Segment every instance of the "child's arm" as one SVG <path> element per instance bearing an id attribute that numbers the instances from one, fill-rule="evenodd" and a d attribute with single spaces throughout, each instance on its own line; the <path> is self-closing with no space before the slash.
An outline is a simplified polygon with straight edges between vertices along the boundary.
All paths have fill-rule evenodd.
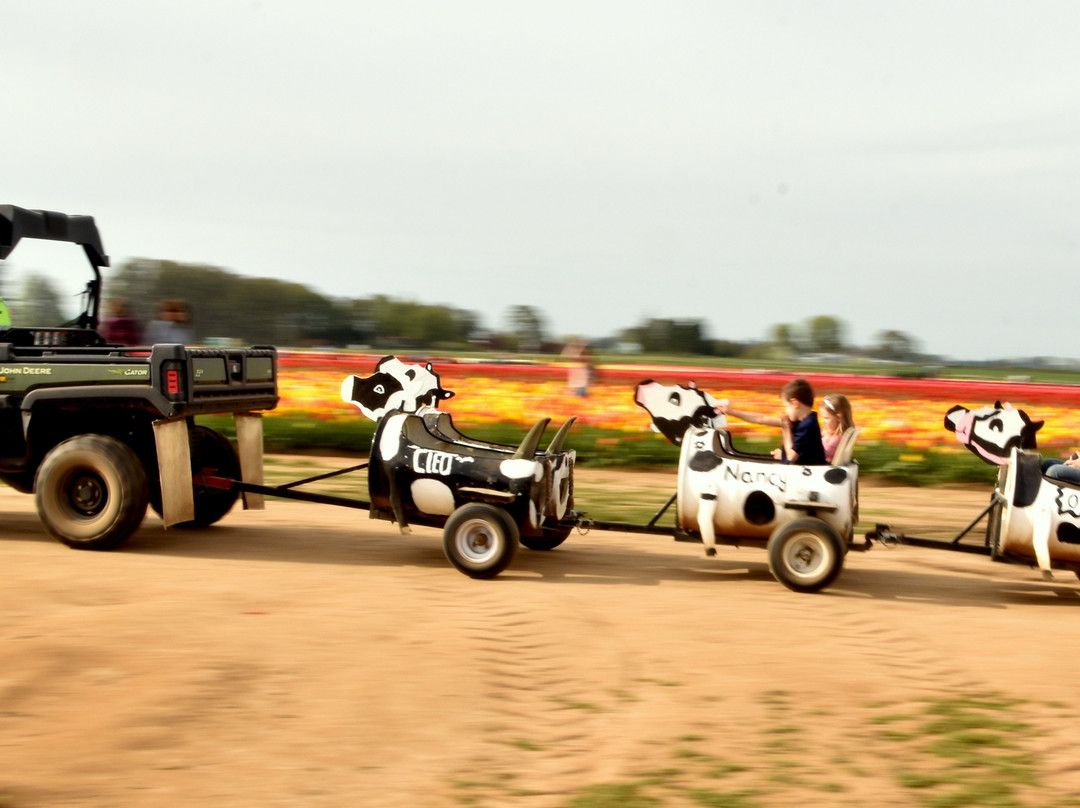
<path id="1" fill-rule="evenodd" d="M 735 409 L 726 404 L 722 404 L 715 408 L 720 412 L 750 423 L 777 427 L 781 426 L 781 419 L 776 417 L 745 411 Z"/>
<path id="2" fill-rule="evenodd" d="M 795 449 L 791 422 L 785 418 L 781 422 L 782 432 L 782 440 L 784 448 L 784 455 L 789 463 L 794 464 L 798 462 L 799 454 Z"/>

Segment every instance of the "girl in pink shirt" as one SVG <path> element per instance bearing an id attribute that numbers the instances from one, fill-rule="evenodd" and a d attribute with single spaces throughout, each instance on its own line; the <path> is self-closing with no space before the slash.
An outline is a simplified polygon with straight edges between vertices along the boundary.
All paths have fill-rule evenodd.
<path id="1" fill-rule="evenodd" d="M 851 404 L 843 394 L 829 394 L 822 398 L 820 412 L 823 418 L 823 422 L 821 426 L 823 448 L 824 446 L 826 462 L 831 463 L 842 435 L 845 431 L 854 427 L 854 422 Z"/>

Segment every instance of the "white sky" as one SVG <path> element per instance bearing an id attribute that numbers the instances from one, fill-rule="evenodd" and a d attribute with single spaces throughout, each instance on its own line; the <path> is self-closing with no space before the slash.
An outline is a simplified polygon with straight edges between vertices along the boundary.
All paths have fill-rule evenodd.
<path id="1" fill-rule="evenodd" d="M 114 266 L 134 256 L 213 264 L 240 274 L 297 281 L 336 297 L 386 295 L 476 310 L 490 327 L 503 327 L 509 306 L 528 303 L 544 311 L 552 335 L 606 336 L 650 317 L 702 318 L 717 339 L 764 339 L 771 325 L 828 313 L 847 322 L 851 341 L 868 345 L 883 328 L 907 331 L 929 352 L 960 358 L 1077 355 L 1073 333 L 1080 248 L 1080 4 L 1073 2 L 795 2 L 486 1 L 106 0 L 1 0 L 0 93 L 4 110 L 1 203 L 95 215 Z M 28 241 L 12 254 L 8 269 L 44 267 Z M 74 292 L 85 279 L 79 251 L 71 247 L 73 268 L 62 288 Z"/>

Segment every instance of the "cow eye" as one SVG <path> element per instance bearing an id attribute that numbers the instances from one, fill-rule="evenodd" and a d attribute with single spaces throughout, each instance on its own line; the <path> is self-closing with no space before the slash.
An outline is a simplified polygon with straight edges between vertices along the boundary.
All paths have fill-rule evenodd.
<path id="1" fill-rule="evenodd" d="M 386 393 L 385 388 L 383 384 L 378 384 L 373 388 L 374 392 L 380 395 Z"/>
<path id="2" fill-rule="evenodd" d="M 1001 418 L 996 418 L 989 421 L 988 428 L 994 431 L 1001 432 L 1003 431 L 1003 422 Z"/>
<path id="3" fill-rule="evenodd" d="M 668 400 L 671 405 L 678 406 L 681 402 L 681 397 L 678 391 L 671 393 Z"/>

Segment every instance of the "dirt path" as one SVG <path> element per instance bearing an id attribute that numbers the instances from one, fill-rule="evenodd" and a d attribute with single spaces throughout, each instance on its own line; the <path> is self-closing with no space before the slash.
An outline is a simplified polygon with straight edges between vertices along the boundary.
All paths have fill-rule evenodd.
<path id="1" fill-rule="evenodd" d="M 425 806 L 614 806 L 640 799 L 643 806 L 925 805 L 931 797 L 977 787 L 1011 790 L 1017 805 L 1063 805 L 1080 796 L 1077 719 L 1070 670 L 1080 636 L 1080 588 L 1069 574 L 1044 583 L 1036 572 L 978 557 L 905 547 L 850 555 L 838 584 L 818 595 L 795 595 L 771 579 L 763 551 L 723 548 L 716 559 L 661 537 L 600 533 L 576 535 L 550 554 L 522 550 L 507 573 L 489 582 L 458 575 L 445 560 L 436 530 L 403 536 L 359 511 L 271 500 L 265 512 L 236 511 L 209 531 L 164 530 L 153 516 L 120 552 L 72 552 L 43 533 L 27 496 L 0 490 L 4 584 L 0 632 L 0 806 Z M 986 491 L 894 489 L 863 486 L 863 519 L 942 528 L 964 525 L 987 501 Z M 670 477 L 580 472 L 583 485 L 665 489 Z M 966 743 L 975 758 L 956 757 Z"/>

